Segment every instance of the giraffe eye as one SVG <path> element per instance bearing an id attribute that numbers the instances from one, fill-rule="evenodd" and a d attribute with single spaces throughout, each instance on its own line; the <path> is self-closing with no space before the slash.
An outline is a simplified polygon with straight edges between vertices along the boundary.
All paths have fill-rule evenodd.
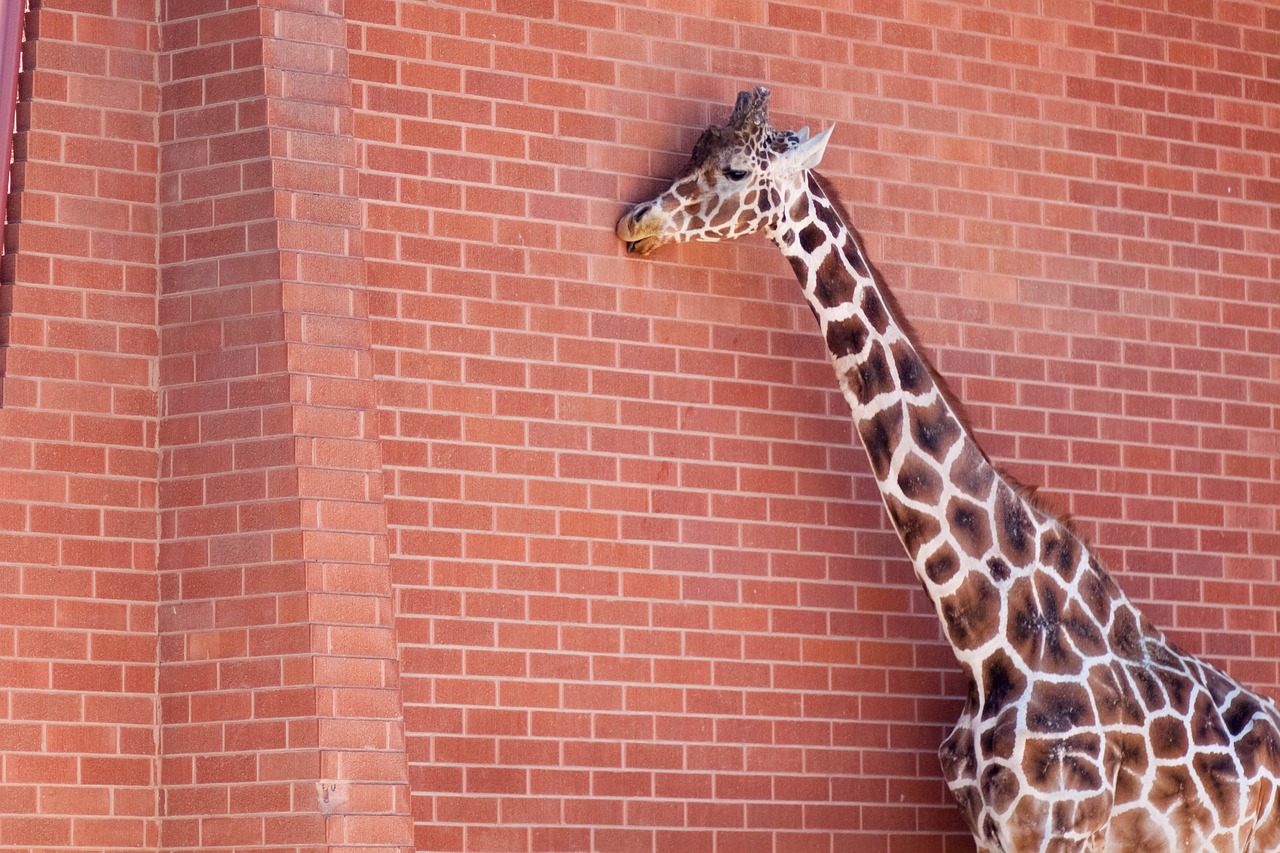
<path id="1" fill-rule="evenodd" d="M 743 180 L 748 176 L 748 172 L 746 170 L 728 169 L 723 173 L 727 178 L 733 181 L 739 181 Z"/>

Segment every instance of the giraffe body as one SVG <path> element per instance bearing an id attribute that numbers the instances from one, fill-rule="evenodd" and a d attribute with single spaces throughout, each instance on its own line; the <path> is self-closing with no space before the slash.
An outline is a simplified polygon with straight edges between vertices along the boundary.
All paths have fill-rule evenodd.
<path id="1" fill-rule="evenodd" d="M 1209 664 L 1176 648 L 1139 613 L 1067 523 L 1044 511 L 989 463 L 894 313 L 857 238 L 813 171 L 830 137 L 773 130 L 767 123 L 767 89 L 741 93 L 728 125 L 705 130 L 684 173 L 655 200 L 638 205 L 620 220 L 616 231 L 631 251 L 647 254 L 668 241 L 729 239 L 763 229 L 789 261 L 818 322 L 888 513 L 969 682 L 968 698 L 959 721 L 939 750 L 943 774 L 981 850 L 996 853 L 1048 852 L 1135 853 L 1280 851 L 1280 713 L 1273 702 L 1246 689 Z"/>

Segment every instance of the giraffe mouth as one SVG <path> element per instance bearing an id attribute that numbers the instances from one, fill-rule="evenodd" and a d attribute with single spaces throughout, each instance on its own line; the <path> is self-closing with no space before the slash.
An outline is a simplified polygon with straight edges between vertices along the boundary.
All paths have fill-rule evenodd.
<path id="1" fill-rule="evenodd" d="M 647 255 L 659 246 L 662 242 L 657 236 L 650 236 L 635 240 L 630 240 L 626 241 L 626 249 L 629 254 L 637 254 L 641 256 Z"/>

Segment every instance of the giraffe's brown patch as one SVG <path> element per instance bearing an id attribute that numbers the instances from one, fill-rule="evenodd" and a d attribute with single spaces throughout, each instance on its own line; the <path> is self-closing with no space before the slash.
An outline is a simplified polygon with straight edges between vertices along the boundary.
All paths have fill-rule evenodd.
<path id="1" fill-rule="evenodd" d="M 1028 737 L 1024 743 L 1022 769 L 1027 782 L 1040 791 L 1080 791 L 1097 790 L 1101 785 L 1100 763 L 1101 741 L 1098 735 L 1091 731 L 1066 736 Z"/>
<path id="2" fill-rule="evenodd" d="M 994 556 L 987 560 L 987 566 L 991 576 L 997 583 L 1002 583 L 1010 577 L 1011 571 L 1007 562 L 1002 557 Z"/>
<path id="3" fill-rule="evenodd" d="M 1136 696 L 1140 699 L 1148 712 L 1162 710 L 1167 706 L 1165 695 L 1156 676 L 1140 663 L 1126 665 L 1125 669 L 1126 673 L 1133 684 Z"/>
<path id="4" fill-rule="evenodd" d="M 949 784 L 962 779 L 971 779 L 976 771 L 976 765 L 971 717 L 971 707 L 976 701 L 970 696 L 960 720 L 939 747 L 939 757 L 944 776 Z"/>
<path id="5" fill-rule="evenodd" d="M 861 313 L 866 318 L 869 325 L 882 335 L 886 332 L 889 325 L 890 319 L 883 300 L 875 288 L 867 287 L 862 290 Z"/>
<path id="6" fill-rule="evenodd" d="M 1081 599 L 1099 625 L 1105 625 L 1109 621 L 1112 608 L 1115 602 L 1122 599 L 1119 589 L 1107 573 L 1088 570 L 1082 574 L 1077 585 Z M 1072 548 L 1065 544 L 1059 554 L 1068 554 Z"/>
<path id="7" fill-rule="evenodd" d="M 1089 694 L 1083 685 L 1072 682 L 1061 682 L 1039 681 L 1033 686 L 1026 713 L 1026 722 L 1029 730 L 1036 733 L 1067 733 L 1082 727 L 1093 725 L 1095 721 Z"/>
<path id="8" fill-rule="evenodd" d="M 942 487 L 942 480 L 935 468 L 914 453 L 907 453 L 905 458 L 899 469 L 897 481 L 904 497 L 925 503 L 936 504 L 940 498 Z"/>
<path id="9" fill-rule="evenodd" d="M 1020 853 L 1024 851 L 1040 851 L 1056 853 L 1074 853 L 1061 847 L 1058 839 L 1052 837 L 1050 822 L 1051 801 L 1028 789 L 1023 791 L 1012 812 L 1002 818 L 1003 832 L 987 849 Z"/>
<path id="10" fill-rule="evenodd" d="M 906 394 L 923 395 L 936 385 L 924 360 L 906 340 L 897 340 L 890 347 L 899 377 L 899 385 Z"/>
<path id="11" fill-rule="evenodd" d="M 1223 723 L 1227 731 L 1232 738 L 1238 738 L 1250 724 L 1262 714 L 1262 706 L 1258 699 L 1249 693 L 1243 691 L 1234 697 L 1221 712 Z"/>
<path id="12" fill-rule="evenodd" d="M 732 143 L 734 137 L 732 131 L 725 127 L 712 125 L 707 127 L 702 133 L 696 143 L 691 154 L 690 165 L 696 167 L 702 166 L 714 152 Z"/>
<path id="13" fill-rule="evenodd" d="M 963 493 L 979 501 L 985 501 L 995 480 L 995 470 L 974 441 L 966 438 L 961 450 L 952 464 L 950 471 L 950 480 Z"/>
<path id="14" fill-rule="evenodd" d="M 1088 680 L 1096 706 L 1100 724 L 1106 727 L 1121 725 L 1142 725 L 1144 716 L 1144 711 L 1136 696 L 1128 689 L 1122 673 L 1118 671 L 1120 664 L 1114 660 L 1109 663 L 1099 663 L 1090 668 Z"/>
<path id="15" fill-rule="evenodd" d="M 809 218 L 810 208 L 809 193 L 798 193 L 796 198 L 788 212 L 789 218 L 793 221 L 799 223 L 803 222 Z M 811 249 L 806 249 L 806 251 L 811 251 Z M 807 227 L 816 227 L 811 225 Z"/>
<path id="16" fill-rule="evenodd" d="M 1152 664 L 1175 672 L 1179 674 L 1188 674 L 1187 666 L 1181 652 L 1171 647 L 1161 636 L 1159 632 L 1143 615 L 1139 613 L 1139 626 L 1143 636 L 1143 645 L 1145 653 Z"/>
<path id="17" fill-rule="evenodd" d="M 1155 672 L 1167 697 L 1168 707 L 1180 714 L 1185 714 L 1189 713 L 1194 689 L 1190 680 L 1183 674 L 1158 668 Z M 1147 643 L 1149 650 L 1151 644 Z M 1150 650 L 1147 654 L 1150 658 Z"/>
<path id="18" fill-rule="evenodd" d="M 979 572 L 970 572 L 955 592 L 943 598 L 940 609 L 945 628 L 951 643 L 956 649 L 967 650 L 976 648 L 994 637 L 999 627 L 1000 595 L 997 589 L 985 575 Z"/>
<path id="19" fill-rule="evenodd" d="M 806 285 L 808 273 L 808 266 L 805 258 L 798 256 L 788 255 L 786 258 L 801 285 Z M 814 314 L 815 318 L 819 318 L 818 311 L 811 305 L 809 305 L 810 311 Z M 834 353 L 834 349 L 832 354 L 841 355 L 845 353 Z M 830 343 L 829 337 L 827 342 Z"/>
<path id="20" fill-rule="evenodd" d="M 1152 754 L 1156 759 L 1176 759 L 1186 756 L 1189 743 L 1186 727 L 1182 720 L 1168 714 L 1162 714 L 1153 718 L 1148 725 L 1148 736 L 1150 741 Z"/>
<path id="21" fill-rule="evenodd" d="M 1214 809 L 1221 824 L 1230 825 L 1237 823 L 1240 816 L 1240 803 L 1239 794 L 1241 781 L 1237 773 L 1235 764 L 1229 754 L 1200 752 L 1192 758 L 1192 766 L 1196 776 L 1203 786 L 1210 806 Z"/>
<path id="22" fill-rule="evenodd" d="M 1136 662 L 1142 659 L 1142 637 L 1136 616 L 1128 606 L 1115 609 L 1108 640 L 1111 651 L 1123 660 Z M 1084 600 L 1089 601 L 1087 593 Z"/>
<path id="23" fill-rule="evenodd" d="M 997 813 L 1004 813 L 1021 792 L 1020 780 L 1013 769 L 1002 763 L 991 763 L 984 768 L 980 778 L 982 796 L 987 806 Z"/>
<path id="24" fill-rule="evenodd" d="M 798 237 L 801 247 L 805 253 L 811 255 L 816 248 L 824 243 L 828 239 L 817 224 L 811 222 L 801 228 Z"/>
<path id="25" fill-rule="evenodd" d="M 1071 582 L 1077 571 L 1080 560 L 1081 544 L 1078 538 L 1069 530 L 1058 524 L 1054 524 L 1044 531 L 1040 539 L 1040 560 L 1042 564 L 1054 570 L 1067 582 Z"/>
<path id="26" fill-rule="evenodd" d="M 958 808 L 970 831 L 976 837 L 980 830 L 978 822 L 983 806 L 981 795 L 976 784 L 967 784 L 958 782 L 949 786 Z"/>
<path id="27" fill-rule="evenodd" d="M 912 436 L 919 448 L 939 462 L 943 462 L 951 447 L 962 434 L 959 424 L 941 397 L 928 405 L 914 405 L 909 408 L 910 425 Z"/>
<path id="28" fill-rule="evenodd" d="M 1197 691 L 1193 703 L 1193 709 L 1188 722 L 1188 728 L 1191 741 L 1198 747 L 1224 747 L 1230 742 L 1225 725 L 1216 705 L 1208 693 Z"/>
<path id="29" fill-rule="evenodd" d="M 1011 647 L 1032 670 L 1059 675 L 1080 673 L 1082 669 L 1082 660 L 1064 640 L 1063 609 L 1065 593 L 1052 578 L 1044 573 L 1016 578 L 1011 585 L 1008 598 L 1007 637 Z"/>
<path id="30" fill-rule="evenodd" d="M 743 210 L 727 203 L 721 203 L 714 211 L 708 210 L 705 215 L 710 216 L 710 226 L 714 229 L 719 229 L 734 221 Z"/>
<path id="31" fill-rule="evenodd" d="M 1199 790 L 1192 780 L 1190 767 L 1183 763 L 1156 766 L 1148 799 L 1156 809 L 1164 813 L 1171 824 L 1177 837 L 1193 839 L 1203 835 L 1213 825 L 1213 818 L 1206 805 L 1201 802 Z"/>
<path id="32" fill-rule="evenodd" d="M 865 278 L 871 277 L 871 275 L 856 238 L 850 231 L 841 249 L 842 253 L 849 267 L 855 275 Z"/>
<path id="33" fill-rule="evenodd" d="M 826 255 L 816 271 L 815 282 L 815 297 L 825 308 L 831 308 L 848 303 L 854 298 L 857 282 L 849 273 L 835 250 Z M 825 239 L 816 225 L 809 225 L 801 233 L 802 245 L 806 239 L 806 233 L 811 238 Z"/>
<path id="34" fill-rule="evenodd" d="M 856 379 L 854 391 L 859 403 L 866 405 L 881 395 L 892 392 L 895 388 L 895 380 L 885 355 L 884 348 L 878 340 L 871 344 L 867 357 L 857 367 L 854 377 Z"/>
<path id="35" fill-rule="evenodd" d="M 954 575 L 959 568 L 959 558 L 949 544 L 944 543 L 925 561 L 924 568 L 926 576 L 931 582 L 941 585 L 947 583 Z"/>
<path id="36" fill-rule="evenodd" d="M 1266 717 L 1249 717 L 1242 734 L 1236 742 L 1235 751 L 1240 758 L 1243 772 L 1248 776 L 1253 776 L 1259 766 L 1274 769 L 1280 766 L 1280 735 L 1275 726 L 1275 722 L 1270 716 Z"/>
<path id="37" fill-rule="evenodd" d="M 936 519 L 930 515 L 905 505 L 892 496 L 886 494 L 883 499 L 895 527 L 911 559 L 915 560 L 922 545 L 936 537 L 940 531 L 940 527 Z"/>
<path id="38" fill-rule="evenodd" d="M 876 478 L 882 481 L 887 477 L 890 464 L 894 451 L 901 440 L 902 424 L 902 415 L 901 404 L 894 404 L 859 422 L 858 427 L 860 437 L 867 452 Z"/>
<path id="39" fill-rule="evenodd" d="M 1109 650 L 1101 628 L 1093 619 L 1091 615 L 1079 601 L 1071 598 L 1063 611 L 1062 624 L 1067 636 L 1077 652 L 1085 657 L 1097 657 L 1107 654 Z"/>
<path id="40" fill-rule="evenodd" d="M 1201 675 L 1201 679 L 1211 698 L 1214 706 L 1218 708 L 1222 707 L 1228 696 L 1240 688 L 1237 684 L 1224 674 L 1210 666 L 1204 665 L 1203 662 L 1197 661 Z"/>
<path id="41" fill-rule="evenodd" d="M 982 840 L 998 844 L 1000 837 L 1000 828 L 992 816 L 988 815 L 984 820 L 982 827 Z"/>
<path id="42" fill-rule="evenodd" d="M 829 233 L 835 234 L 848 229 L 837 210 L 833 207 L 824 198 L 817 198 L 814 207 L 814 212 L 818 219 L 826 226 Z"/>
<path id="43" fill-rule="evenodd" d="M 1089 834 L 1105 824 L 1109 815 L 1111 801 L 1107 794 L 1100 792 L 1092 796 L 1087 796 L 1077 799 L 1058 800 L 1052 804 L 1051 813 L 1052 833 L 1055 837 L 1046 850 L 1070 853 L 1080 849 L 1075 841 L 1066 839 L 1068 835 L 1079 836 Z"/>
<path id="44" fill-rule="evenodd" d="M 1168 841 L 1165 831 L 1154 822 L 1145 809 L 1133 809 L 1112 815 L 1108 827 L 1106 849 L 1120 851 L 1127 853 L 1167 853 Z"/>
<path id="45" fill-rule="evenodd" d="M 950 532 L 962 552 L 972 557 L 981 557 L 991 546 L 992 542 L 989 519 L 985 508 L 963 498 L 955 497 L 949 501 L 946 510 L 946 516 Z"/>
<path id="46" fill-rule="evenodd" d="M 996 717 L 995 721 L 984 728 L 979 739 L 979 744 L 984 758 L 988 760 L 1011 760 L 1018 744 L 1018 709 L 1016 705 L 1007 705 Z"/>
<path id="47" fill-rule="evenodd" d="M 997 490 L 995 506 L 995 526 L 999 548 L 1003 557 L 1017 567 L 1025 567 L 1035 555 L 1035 527 L 1025 502 L 1007 485 L 1002 484 Z"/>
<path id="48" fill-rule="evenodd" d="M 841 357 L 861 353 L 868 337 L 868 331 L 864 323 L 856 315 L 828 323 L 825 334 L 828 350 L 834 357 Z"/>
<path id="49" fill-rule="evenodd" d="M 1110 730 L 1107 736 L 1107 760 L 1104 764 L 1108 777 L 1114 779 L 1114 801 L 1118 805 L 1136 801 L 1142 796 L 1144 780 L 1149 764 L 1148 747 L 1144 736 L 1139 731 L 1120 731 Z"/>
<path id="50" fill-rule="evenodd" d="M 1027 689 L 1026 678 L 1003 649 L 998 649 L 984 660 L 982 669 L 983 691 L 981 719 L 987 720 L 1021 698 Z"/>
<path id="51" fill-rule="evenodd" d="M 1280 849 L 1280 790 L 1270 781 L 1264 778 L 1256 786 L 1254 800 L 1259 817 L 1253 828 L 1252 842 L 1254 850 L 1273 850 Z"/>

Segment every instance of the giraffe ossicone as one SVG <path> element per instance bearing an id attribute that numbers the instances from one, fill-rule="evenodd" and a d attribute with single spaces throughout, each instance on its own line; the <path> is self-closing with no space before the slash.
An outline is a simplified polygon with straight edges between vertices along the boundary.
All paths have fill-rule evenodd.
<path id="1" fill-rule="evenodd" d="M 1280 714 L 1271 700 L 1251 692 L 1208 663 L 1175 647 L 1131 603 L 1067 523 L 1040 508 L 989 463 L 897 317 L 855 233 L 814 172 L 831 136 L 774 130 L 768 123 L 768 89 L 741 92 L 728 123 L 705 129 L 687 166 L 666 191 L 624 214 L 615 231 L 630 251 L 645 255 L 667 242 L 732 239 L 760 230 L 775 242 L 792 266 L 826 343 L 886 508 L 969 683 L 961 719 L 940 747 L 941 768 L 980 849 L 989 853 L 1196 851 L 1280 851 Z"/>

